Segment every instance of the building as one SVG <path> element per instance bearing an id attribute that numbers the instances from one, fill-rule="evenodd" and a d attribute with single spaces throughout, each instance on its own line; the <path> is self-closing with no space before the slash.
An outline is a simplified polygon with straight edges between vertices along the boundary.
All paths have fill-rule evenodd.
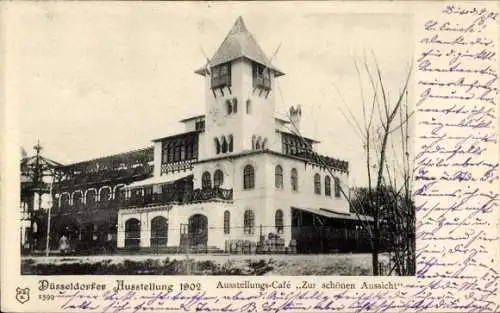
<path id="1" fill-rule="evenodd" d="M 293 130 L 300 127 L 301 111 L 299 106 L 290 108 L 290 121 L 275 117 L 276 80 L 285 74 L 273 65 L 239 17 L 207 65 L 194 72 L 203 78 L 205 93 L 205 114 L 181 120 L 185 127 L 185 132 L 154 140 L 154 172 L 151 178 L 133 183 L 125 187 L 128 205 L 118 210 L 117 248 L 149 248 L 153 246 L 181 247 L 187 244 L 192 249 L 214 248 L 227 251 L 247 243 L 250 248 L 257 247 L 262 238 L 280 238 L 284 248 L 301 239 L 299 228 L 313 227 L 317 223 L 332 223 L 337 225 L 340 232 L 346 232 L 345 224 L 354 224 L 356 219 L 349 211 L 348 201 L 340 194 L 341 185 L 347 185 L 349 163 L 329 157 L 315 157 L 314 146 L 319 141 L 299 136 Z M 335 175 L 331 176 L 328 167 Z"/>
<path id="2" fill-rule="evenodd" d="M 50 159 L 40 156 L 42 148 L 39 143 L 33 147 L 36 152 L 34 156 L 28 157 L 23 150 L 20 166 L 20 188 L 20 229 L 21 251 L 27 252 L 39 248 L 44 244 L 43 239 L 45 235 L 46 223 L 45 213 L 52 204 L 52 199 L 51 195 L 52 191 L 51 185 L 56 169 L 62 165 Z"/>
<path id="3" fill-rule="evenodd" d="M 153 140 L 153 147 L 146 149 L 60 167 L 61 178 L 56 184 L 53 232 L 57 237 L 64 233 L 71 239 L 79 242 L 82 249 L 107 246 L 128 250 L 135 249 L 179 252 L 183 251 L 200 252 L 206 251 L 247 252 L 321 252 L 367 250 L 357 229 L 362 220 L 349 211 L 348 203 L 341 190 L 346 190 L 349 172 L 348 162 L 315 153 L 316 140 L 299 136 L 301 117 L 301 106 L 291 106 L 288 119 L 275 117 L 276 83 L 284 73 L 272 64 L 239 17 L 207 65 L 194 72 L 203 79 L 205 91 L 205 114 L 182 119 L 185 132 Z"/>

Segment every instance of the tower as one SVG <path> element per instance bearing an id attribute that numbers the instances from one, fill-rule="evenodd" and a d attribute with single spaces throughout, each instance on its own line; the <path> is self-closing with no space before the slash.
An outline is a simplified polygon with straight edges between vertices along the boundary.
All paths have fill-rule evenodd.
<path id="1" fill-rule="evenodd" d="M 207 66 L 195 71 L 205 78 L 205 94 L 206 98 L 205 113 L 206 124 L 205 131 L 206 141 L 205 155 L 209 158 L 228 153 L 237 153 L 254 149 L 266 149 L 269 142 L 274 139 L 275 131 L 274 113 L 275 109 L 275 79 L 285 74 L 274 67 L 253 36 L 247 29 L 242 18 L 238 17 L 233 26 L 216 52 L 208 62 Z"/>

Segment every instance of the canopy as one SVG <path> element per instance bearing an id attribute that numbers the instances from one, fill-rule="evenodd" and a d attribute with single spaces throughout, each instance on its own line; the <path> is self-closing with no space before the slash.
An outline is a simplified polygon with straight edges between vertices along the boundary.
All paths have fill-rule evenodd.
<path id="1" fill-rule="evenodd" d="M 151 185 L 158 185 L 171 184 L 182 179 L 188 179 L 194 176 L 191 174 L 187 174 L 184 170 L 176 173 L 169 173 L 168 175 L 154 176 L 150 178 L 143 180 L 134 182 L 130 184 L 125 187 L 127 189 L 134 189 Z"/>
<path id="2" fill-rule="evenodd" d="M 305 211 L 311 213 L 320 215 L 324 216 L 328 218 L 338 219 L 351 220 L 359 220 L 373 222 L 373 217 L 359 214 L 359 218 L 357 214 L 350 212 L 339 212 L 334 210 L 322 208 L 305 208 L 291 207 L 294 209 Z"/>

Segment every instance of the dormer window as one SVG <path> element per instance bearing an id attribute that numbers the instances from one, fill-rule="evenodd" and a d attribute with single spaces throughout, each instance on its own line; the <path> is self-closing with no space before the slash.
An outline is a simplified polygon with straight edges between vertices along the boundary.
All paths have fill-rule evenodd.
<path id="1" fill-rule="evenodd" d="M 230 63 L 226 63 L 213 67 L 211 73 L 212 77 L 211 78 L 211 88 L 213 89 L 217 88 L 230 87 L 231 85 L 231 70 Z"/>
<path id="2" fill-rule="evenodd" d="M 270 90 L 271 88 L 271 73 L 269 68 L 261 64 L 255 63 L 253 63 L 253 87 L 256 88 L 261 88 L 266 90 Z"/>

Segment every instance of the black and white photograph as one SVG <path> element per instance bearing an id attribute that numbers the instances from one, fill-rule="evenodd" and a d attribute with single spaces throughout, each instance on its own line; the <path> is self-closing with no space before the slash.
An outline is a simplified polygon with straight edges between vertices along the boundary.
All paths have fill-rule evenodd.
<path id="1" fill-rule="evenodd" d="M 415 276 L 416 270 L 415 206 L 413 197 L 415 124 L 414 117 L 414 57 L 413 18 L 411 14 L 353 12 L 323 13 L 320 4 L 295 11 L 275 3 L 264 6 L 243 4 L 147 3 L 74 4 L 53 2 L 16 11 L 16 36 L 8 50 L 15 62 L 19 126 L 20 205 L 19 228 L 21 253 L 20 274 L 25 275 L 122 275 Z"/>

